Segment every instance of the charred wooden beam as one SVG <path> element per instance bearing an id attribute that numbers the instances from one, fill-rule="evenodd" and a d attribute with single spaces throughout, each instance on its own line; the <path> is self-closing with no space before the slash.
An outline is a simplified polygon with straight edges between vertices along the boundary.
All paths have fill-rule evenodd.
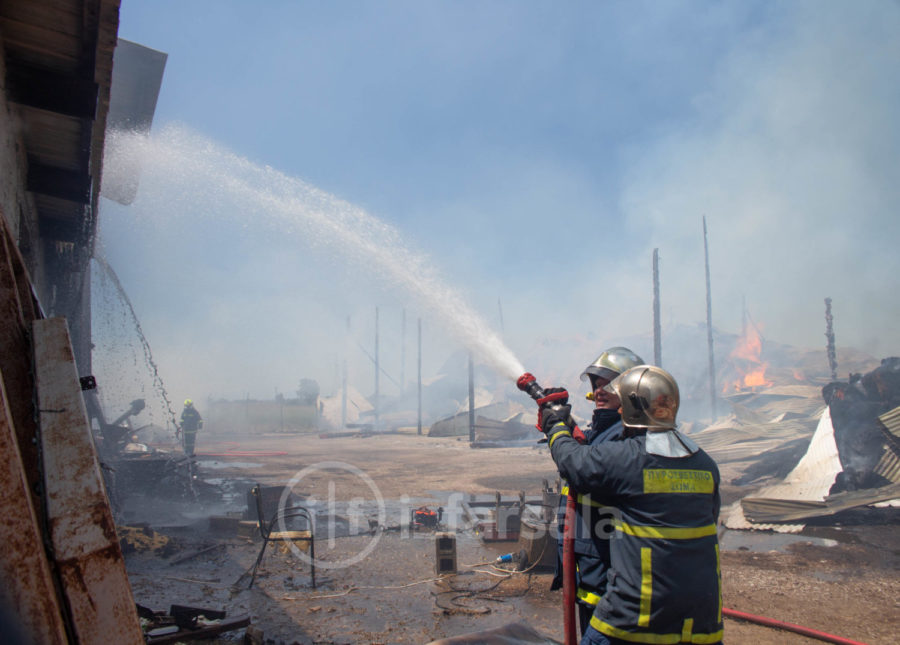
<path id="1" fill-rule="evenodd" d="M 71 170 L 44 164 L 35 159 L 29 158 L 26 190 L 46 195 L 85 205 L 91 203 L 91 195 L 92 179 L 86 167 L 82 170 Z"/>
<path id="2" fill-rule="evenodd" d="M 12 102 L 73 117 L 93 120 L 96 112 L 99 87 L 93 80 L 40 67 L 13 57 L 7 57 L 6 83 L 8 97 Z"/>
<path id="3" fill-rule="evenodd" d="M 83 222 L 75 219 L 65 219 L 45 217 L 41 217 L 39 224 L 40 236 L 47 242 L 55 242 L 74 243 L 81 240 L 82 236 Z"/>

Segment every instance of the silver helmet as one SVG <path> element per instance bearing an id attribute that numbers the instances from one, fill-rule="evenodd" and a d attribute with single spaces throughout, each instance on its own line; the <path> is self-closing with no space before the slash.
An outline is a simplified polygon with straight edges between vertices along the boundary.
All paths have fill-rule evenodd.
<path id="1" fill-rule="evenodd" d="M 647 365 L 640 365 L 629 369 L 613 380 L 605 389 L 616 394 L 620 398 L 622 410 L 622 420 L 625 427 L 646 428 L 650 431 L 663 431 L 676 428 L 676 417 L 680 402 L 679 389 L 676 381 L 668 372 L 659 367 Z"/>
<path id="2" fill-rule="evenodd" d="M 611 381 L 629 368 L 644 364 L 644 360 L 628 348 L 617 346 L 606 350 L 584 370 L 581 376 L 581 381 L 586 381 L 592 376 L 603 378 Z"/>

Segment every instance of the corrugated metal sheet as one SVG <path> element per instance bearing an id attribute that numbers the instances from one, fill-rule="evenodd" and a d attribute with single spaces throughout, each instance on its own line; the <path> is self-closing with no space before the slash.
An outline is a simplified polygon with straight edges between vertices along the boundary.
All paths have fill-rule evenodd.
<path id="1" fill-rule="evenodd" d="M 754 457 L 768 450 L 775 449 L 789 441 L 812 436 L 815 419 L 781 421 L 776 423 L 736 425 L 732 427 L 710 428 L 701 432 L 689 435 L 719 463 L 738 461 Z"/>
<path id="2" fill-rule="evenodd" d="M 879 420 L 888 432 L 893 436 L 900 439 L 900 407 L 898 407 L 880 416 Z"/>
<path id="3" fill-rule="evenodd" d="M 889 448 L 888 449 L 873 470 L 877 474 L 882 476 L 894 483 L 900 483 L 900 457 Z"/>
<path id="4" fill-rule="evenodd" d="M 832 515 L 844 510 L 892 500 L 900 494 L 900 484 L 892 484 L 880 488 L 849 491 L 830 496 L 823 502 L 813 501 L 746 498 L 740 502 L 746 516 L 750 521 L 767 522 L 787 521 Z"/>
<path id="5" fill-rule="evenodd" d="M 829 409 L 825 408 L 806 453 L 794 469 L 779 483 L 762 489 L 753 497 L 753 503 L 762 500 L 776 505 L 782 500 L 804 502 L 823 503 L 836 477 L 842 469 L 839 458 Z M 773 527 L 754 524 L 748 518 L 742 501 L 725 521 L 726 528 L 741 529 L 756 528 L 761 529 Z M 796 524 L 784 532 L 797 532 L 803 528 L 803 524 Z"/>

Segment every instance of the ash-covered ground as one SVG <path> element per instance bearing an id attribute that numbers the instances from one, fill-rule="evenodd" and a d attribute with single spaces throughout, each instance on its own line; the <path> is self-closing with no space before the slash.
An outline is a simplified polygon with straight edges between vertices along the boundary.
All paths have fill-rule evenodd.
<path id="1" fill-rule="evenodd" d="M 551 572 L 507 573 L 489 565 L 497 556 L 518 548 L 515 542 L 487 543 L 455 509 L 457 501 L 471 495 L 539 495 L 543 479 L 555 484 L 556 471 L 544 446 L 473 450 L 462 440 L 399 434 L 324 439 L 308 435 L 269 435 L 243 439 L 203 434 L 198 445 L 199 475 L 219 487 L 219 499 L 185 502 L 134 495 L 125 502 L 119 524 L 147 526 L 126 550 L 126 560 L 136 602 L 156 610 L 178 604 L 225 610 L 229 617 L 250 614 L 253 626 L 249 634 L 271 643 L 422 643 L 520 621 L 552 639 L 562 640 L 561 591 L 550 591 Z M 803 534 L 787 536 L 755 532 L 722 532 L 725 607 L 802 625 L 865 643 L 894 643 L 900 630 L 900 547 L 895 510 L 853 511 L 807 527 Z M 317 509 L 316 588 L 312 588 L 307 554 L 276 546 L 267 550 L 252 590 L 248 574 L 262 546 L 252 524 L 240 523 L 247 508 L 247 491 L 256 482 L 266 486 L 290 484 L 297 498 Z M 445 509 L 442 528 L 456 532 L 458 576 L 436 576 L 434 532 L 428 529 L 409 531 L 409 510 L 422 506 Z M 816 643 L 804 636 L 726 619 L 726 643 Z M 246 637 L 243 629 L 220 637 L 220 642 L 239 642 Z M 739 488 L 730 487 L 726 504 L 738 498 Z M 734 480 L 740 464 L 729 464 L 727 476 Z"/>

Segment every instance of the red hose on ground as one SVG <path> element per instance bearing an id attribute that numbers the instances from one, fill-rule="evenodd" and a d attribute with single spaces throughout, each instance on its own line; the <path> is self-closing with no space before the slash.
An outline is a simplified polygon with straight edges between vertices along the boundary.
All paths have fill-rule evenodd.
<path id="1" fill-rule="evenodd" d="M 564 639 L 565 645 L 576 645 L 575 608 L 575 569 L 574 546 L 576 499 L 574 493 L 570 491 L 567 496 L 563 540 L 563 588 L 564 610 Z"/>
<path id="2" fill-rule="evenodd" d="M 723 608 L 723 615 L 729 617 L 771 627 L 779 628 L 820 640 L 841 645 L 865 645 L 865 643 L 844 638 L 802 626 L 744 612 L 727 608 Z"/>
<path id="3" fill-rule="evenodd" d="M 195 453 L 195 456 L 200 457 L 256 457 L 279 456 L 287 455 L 287 451 L 229 451 L 227 452 L 199 452 Z"/>

